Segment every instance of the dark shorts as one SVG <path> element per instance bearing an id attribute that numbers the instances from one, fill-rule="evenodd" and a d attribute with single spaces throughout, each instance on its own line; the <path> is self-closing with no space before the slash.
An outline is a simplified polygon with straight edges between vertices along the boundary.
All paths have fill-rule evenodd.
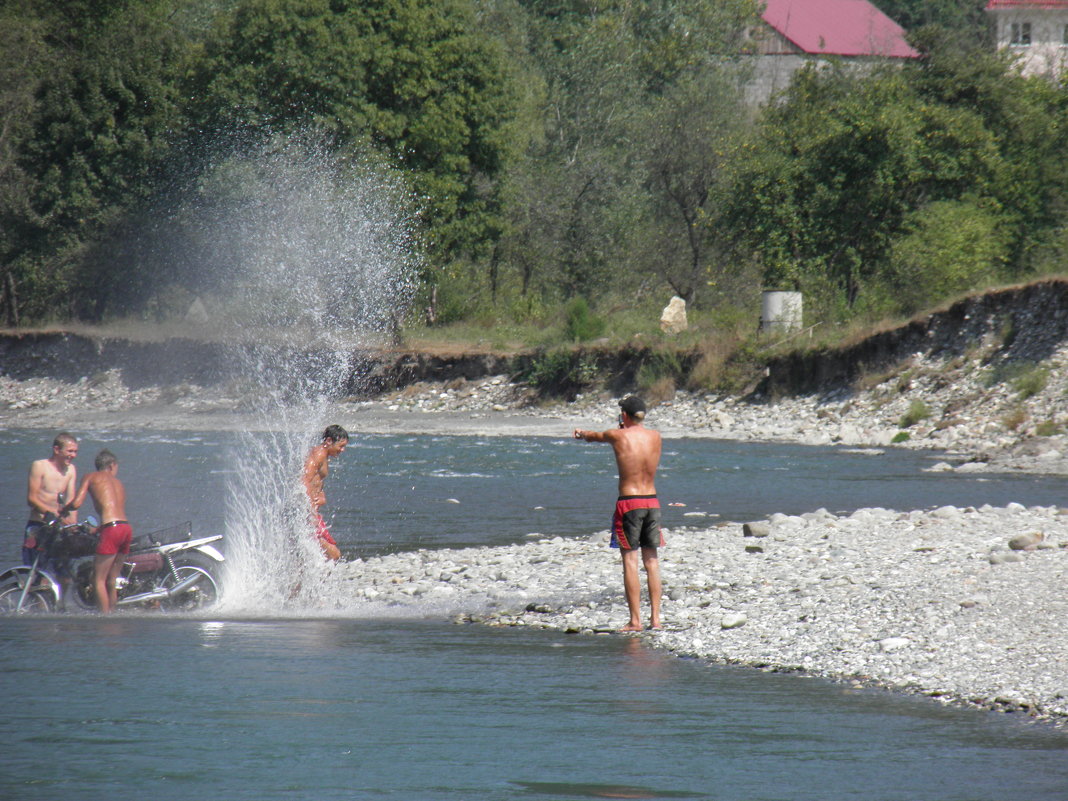
<path id="1" fill-rule="evenodd" d="M 115 521 L 101 525 L 98 530 L 99 540 L 95 553 L 100 555 L 129 554 L 132 537 L 132 529 L 129 523 L 125 521 Z"/>
<path id="2" fill-rule="evenodd" d="M 620 496 L 617 501 L 613 517 L 611 546 L 629 550 L 639 547 L 646 548 L 656 548 L 665 544 L 660 527 L 660 505 L 656 495 L 643 495 L 641 496 Z"/>
<path id="3" fill-rule="evenodd" d="M 39 569 L 53 573 L 56 577 L 64 577 L 69 575 L 69 564 L 66 560 L 49 557 L 42 554 L 37 548 L 37 534 L 40 528 L 47 526 L 44 522 L 31 520 L 26 523 L 23 546 L 21 551 L 23 565 L 31 566 L 40 554 L 42 559 L 38 564 Z"/>
<path id="4" fill-rule="evenodd" d="M 32 564 L 33 556 L 37 547 L 37 534 L 40 528 L 44 527 L 46 524 L 40 521 L 31 520 L 26 523 L 24 534 L 23 551 L 23 558 L 25 563 L 27 555 L 30 554 L 30 561 L 25 564 Z"/>

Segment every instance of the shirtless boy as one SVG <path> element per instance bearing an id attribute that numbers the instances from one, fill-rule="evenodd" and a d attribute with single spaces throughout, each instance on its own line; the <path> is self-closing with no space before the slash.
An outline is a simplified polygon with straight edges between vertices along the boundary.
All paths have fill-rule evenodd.
<path id="1" fill-rule="evenodd" d="M 94 564 L 94 584 L 100 611 L 106 614 L 112 611 L 117 603 L 117 593 L 115 583 L 124 563 L 123 556 L 129 553 L 133 530 L 125 518 L 125 488 L 117 477 L 118 459 L 107 449 L 99 451 L 95 459 L 96 470 L 85 477 L 76 495 L 61 511 L 65 512 L 80 507 L 88 495 L 92 497 L 93 503 L 102 522 L 98 530 L 99 537 Z"/>
<path id="2" fill-rule="evenodd" d="M 650 628 L 660 629 L 661 582 L 657 548 L 664 543 L 660 529 L 660 508 L 655 489 L 655 475 L 658 467 L 662 446 L 660 433 L 643 426 L 646 409 L 644 402 L 636 396 L 628 396 L 620 402 L 619 428 L 601 432 L 574 430 L 573 437 L 589 442 L 609 442 L 613 447 L 618 469 L 618 498 L 613 518 L 612 545 L 621 548 L 625 595 L 629 611 L 629 622 L 620 631 L 640 631 L 640 582 L 638 572 L 638 557 L 639 547 L 646 574 L 651 607 Z"/>
<path id="3" fill-rule="evenodd" d="M 329 560 L 338 561 L 341 555 L 335 540 L 331 535 L 320 511 L 327 501 L 323 487 L 329 472 L 329 460 L 338 456 L 345 450 L 349 439 L 347 431 L 339 425 L 331 425 L 326 428 L 323 434 L 322 441 L 311 450 L 304 464 L 303 483 L 311 505 L 312 521 L 315 527 L 315 535 L 324 554 Z"/>
<path id="4" fill-rule="evenodd" d="M 54 438 L 51 457 L 34 461 L 29 470 L 27 503 L 30 507 L 29 519 L 26 525 L 22 554 L 24 564 L 31 565 L 35 559 L 36 536 L 39 529 L 45 525 L 47 520 L 57 517 L 64 518 L 60 511 L 59 495 L 63 494 L 64 500 L 72 498 L 76 487 L 76 470 L 73 464 L 78 452 L 78 443 L 72 435 L 64 432 Z M 71 515 L 62 522 L 76 523 L 76 515 Z"/>

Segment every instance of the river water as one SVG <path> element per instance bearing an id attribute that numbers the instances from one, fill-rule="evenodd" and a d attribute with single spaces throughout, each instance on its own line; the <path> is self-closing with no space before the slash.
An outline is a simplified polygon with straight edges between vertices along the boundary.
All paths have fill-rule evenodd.
<path id="1" fill-rule="evenodd" d="M 735 800 L 882 799 L 889 801 L 1042 801 L 1068 798 L 1068 734 L 1005 715 L 954 709 L 881 691 L 854 691 L 819 680 L 708 665 L 656 652 L 639 639 L 460 626 L 434 619 L 288 616 L 268 608 L 192 619 L 129 614 L 0 619 L 0 684 L 7 714 L 0 720 L 0 798 L 457 799 L 680 798 Z M 606 528 L 614 496 L 614 468 L 608 448 L 563 439 L 394 436 L 357 437 L 331 471 L 327 491 L 335 536 L 347 556 L 413 549 L 521 542 L 533 535 L 585 536 Z M 659 487 L 669 528 L 825 508 L 837 513 L 864 506 L 923 508 L 945 505 L 1057 504 L 1063 496 L 1062 480 L 1050 477 L 923 473 L 932 457 L 901 450 L 874 455 L 824 448 L 674 440 L 667 442 Z M 135 532 L 191 520 L 196 534 L 219 530 L 229 474 L 258 467 L 241 459 L 243 436 L 216 433 L 80 433 L 82 473 L 101 446 L 118 454 Z M 53 431 L 0 431 L 5 559 L 17 559 L 28 463 L 48 454 Z"/>

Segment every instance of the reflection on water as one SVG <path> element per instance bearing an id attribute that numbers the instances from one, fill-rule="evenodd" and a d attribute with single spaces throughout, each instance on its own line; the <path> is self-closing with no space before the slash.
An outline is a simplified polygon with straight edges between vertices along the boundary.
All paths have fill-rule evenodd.
<path id="1" fill-rule="evenodd" d="M 615 702 L 626 712 L 641 719 L 655 719 L 669 711 L 657 702 L 662 698 L 662 685 L 669 671 L 668 663 L 663 659 L 661 654 L 649 648 L 637 637 L 626 637 L 621 649 L 622 658 L 612 666 L 613 670 L 605 676 L 605 681 L 619 692 Z"/>
<path id="2" fill-rule="evenodd" d="M 123 616 L 0 620 L 0 691 L 11 700 L 0 723 L 5 756 L 0 766 L 0 797 L 81 800 L 131 796 L 131 788 L 164 798 L 286 799 L 493 799 L 645 797 L 649 798 L 925 801 L 1062 801 L 1068 782 L 1068 734 L 1001 715 L 975 713 L 876 691 L 849 692 L 815 679 L 704 665 L 651 650 L 639 638 L 595 637 L 419 622 L 342 620 L 199 620 Z"/>
<path id="3" fill-rule="evenodd" d="M 646 648 L 640 637 L 583 637 L 395 619 L 361 619 L 359 609 L 268 608 L 196 620 L 150 615 L 0 618 L 0 692 L 9 702 L 1 719 L 0 797 L 83 799 L 129 796 L 132 775 L 165 798 L 478 799 L 584 798 L 612 792 L 738 801 L 757 799 L 899 801 L 1063 801 L 1068 783 L 1068 735 L 1003 716 L 958 710 L 876 691 L 849 691 L 824 682 L 684 661 Z M 559 440 L 360 436 L 331 474 L 335 529 L 350 555 L 423 547 L 521 542 L 532 531 L 583 536 L 607 526 L 615 470 L 609 455 Z M 921 454 L 868 457 L 787 446 L 753 447 L 703 441 L 673 443 L 661 495 L 687 506 L 665 508 L 668 527 L 690 524 L 689 511 L 751 520 L 762 503 L 766 512 L 873 505 L 903 508 L 984 502 L 1057 503 L 1061 480 L 989 476 L 980 479 L 923 474 Z M 82 434 L 84 453 L 108 445 L 122 457 L 134 526 L 193 519 L 195 532 L 211 533 L 219 521 L 237 436 L 127 433 Z M 52 432 L 1 432 L 6 457 L 0 475 L 9 490 L 3 512 L 11 561 L 17 558 L 26 467 L 51 441 Z"/>
<path id="4" fill-rule="evenodd" d="M 515 784 L 531 793 L 539 795 L 560 796 L 587 798 L 618 799 L 697 798 L 711 797 L 683 792 L 656 790 L 646 787 L 603 784 L 575 784 L 559 782 L 515 782 Z"/>

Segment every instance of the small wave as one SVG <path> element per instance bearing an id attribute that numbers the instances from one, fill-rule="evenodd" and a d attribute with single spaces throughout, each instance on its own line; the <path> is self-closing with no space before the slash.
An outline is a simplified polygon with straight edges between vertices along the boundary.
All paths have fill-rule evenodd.
<path id="1" fill-rule="evenodd" d="M 495 474 L 489 474 L 474 472 L 459 472 L 448 470 L 436 470 L 431 473 L 432 476 L 439 478 L 500 478 L 500 476 Z"/>

